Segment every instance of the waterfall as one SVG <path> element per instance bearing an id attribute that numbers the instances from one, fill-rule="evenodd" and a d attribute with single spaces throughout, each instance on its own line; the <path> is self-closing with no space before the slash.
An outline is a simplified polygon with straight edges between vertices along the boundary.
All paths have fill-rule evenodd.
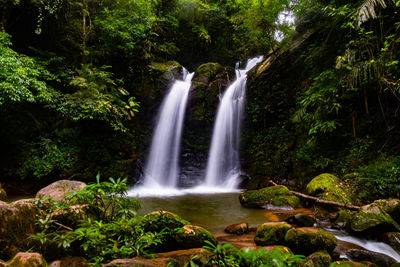
<path id="1" fill-rule="evenodd" d="M 176 80 L 173 84 L 169 92 L 165 98 L 159 111 L 157 124 L 154 132 L 149 155 L 144 171 L 144 180 L 141 189 L 145 188 L 152 190 L 159 188 L 176 188 L 179 176 L 179 161 L 182 131 L 188 97 L 191 83 L 194 73 L 188 73 L 186 69 L 183 69 L 183 80 Z"/>
<path id="2" fill-rule="evenodd" d="M 247 73 L 260 62 L 264 59 L 260 56 L 248 60 L 245 69 L 239 69 L 239 64 L 236 64 L 236 81 L 230 85 L 222 97 L 218 110 L 215 123 L 212 137 L 211 148 L 208 159 L 205 183 L 205 187 L 212 187 L 221 186 L 227 189 L 233 189 L 237 187 L 238 183 L 238 178 L 240 174 L 240 166 L 239 145 L 241 129 L 241 124 L 243 112 L 245 105 L 245 94 L 247 78 Z"/>

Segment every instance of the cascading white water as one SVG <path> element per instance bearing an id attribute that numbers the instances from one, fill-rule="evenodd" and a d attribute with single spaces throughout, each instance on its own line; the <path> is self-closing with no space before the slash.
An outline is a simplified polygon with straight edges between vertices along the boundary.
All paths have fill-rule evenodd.
<path id="1" fill-rule="evenodd" d="M 211 148 L 208 159 L 205 183 L 205 187 L 212 187 L 221 186 L 226 189 L 233 189 L 237 187 L 238 183 L 238 177 L 240 173 L 239 141 L 240 137 L 242 116 L 245 104 L 245 94 L 247 78 L 247 73 L 260 62 L 264 59 L 262 55 L 248 60 L 246 67 L 242 70 L 238 69 L 238 63 L 236 69 L 236 81 L 230 85 L 222 97 L 218 110 L 212 137 Z"/>
<path id="2" fill-rule="evenodd" d="M 144 170 L 144 180 L 141 189 L 148 188 L 150 191 L 159 188 L 176 188 L 179 175 L 179 156 L 181 141 L 182 129 L 189 92 L 194 73 L 188 73 L 186 69 L 183 69 L 183 80 L 179 80 L 175 81 L 165 99 L 159 112 L 157 125 L 153 137 L 150 151 L 147 163 Z"/>

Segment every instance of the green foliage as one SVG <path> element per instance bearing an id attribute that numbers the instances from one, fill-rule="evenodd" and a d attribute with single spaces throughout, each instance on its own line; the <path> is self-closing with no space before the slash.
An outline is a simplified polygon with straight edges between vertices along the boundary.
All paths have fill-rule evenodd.
<path id="1" fill-rule="evenodd" d="M 209 244 L 203 247 L 212 254 L 208 259 L 208 263 L 213 266 L 230 267 L 237 267 L 241 266 L 245 267 L 272 266 L 280 267 L 301 266 L 305 259 L 303 255 L 294 255 L 286 248 L 276 248 L 272 251 L 268 251 L 262 248 L 257 250 L 250 249 L 242 250 L 237 249 L 230 244 L 219 245 L 219 244 L 215 245 L 206 241 Z"/>
<path id="2" fill-rule="evenodd" d="M 374 161 L 366 165 L 361 166 L 357 169 L 355 177 L 357 188 L 359 190 L 359 194 L 364 200 L 369 201 L 376 199 L 387 198 L 399 198 L 400 186 L 400 159 L 397 157 L 391 160 L 387 160 L 383 159 Z"/>
<path id="3" fill-rule="evenodd" d="M 106 261 L 118 258 L 125 258 L 139 256 L 148 256 L 154 247 L 161 243 L 165 235 L 170 235 L 171 229 L 163 229 L 158 232 L 146 232 L 142 226 L 143 217 L 136 216 L 136 212 L 140 205 L 139 200 L 126 197 L 127 184 L 125 179 L 116 179 L 110 178 L 109 182 L 101 182 L 98 174 L 96 183 L 88 184 L 84 189 L 74 192 L 67 197 L 68 203 L 38 200 L 36 203 L 43 213 L 38 217 L 37 223 L 41 231 L 31 237 L 33 249 L 40 251 L 50 258 L 69 255 L 79 255 L 87 257 L 95 266 L 100 265 Z M 83 211 L 85 218 L 77 222 L 73 220 L 74 210 Z M 70 220 L 60 222 L 61 217 L 55 214 L 66 213 Z M 75 222 L 72 224 L 66 225 L 68 222 Z"/>

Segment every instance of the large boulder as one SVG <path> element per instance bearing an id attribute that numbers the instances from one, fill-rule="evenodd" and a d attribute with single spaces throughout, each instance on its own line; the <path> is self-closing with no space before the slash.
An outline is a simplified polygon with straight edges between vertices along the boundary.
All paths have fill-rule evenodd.
<path id="1" fill-rule="evenodd" d="M 347 186 L 337 177 L 333 175 L 328 173 L 324 173 L 319 175 L 310 181 L 306 188 L 307 194 L 317 197 L 321 199 L 343 203 L 348 204 L 353 204 L 355 199 L 355 198 L 352 194 Z"/>
<path id="2" fill-rule="evenodd" d="M 37 253 L 25 253 L 21 252 L 17 254 L 16 254 L 14 258 L 7 263 L 8 265 L 6 266 L 11 267 L 46 267 L 48 266 L 45 260 L 41 254 Z"/>
<path id="3" fill-rule="evenodd" d="M 0 185 L 0 201 L 7 201 L 7 196 L 6 192 L 2 187 L 1 182 Z"/>
<path id="4" fill-rule="evenodd" d="M 208 241 L 214 244 L 217 244 L 217 241 L 214 235 L 212 234 L 207 230 L 199 226 L 191 225 L 186 225 L 182 227 L 182 231 L 179 231 L 176 236 L 176 240 L 181 248 L 187 249 L 190 248 L 199 248 L 208 244 L 204 241 Z"/>
<path id="5" fill-rule="evenodd" d="M 182 70 L 183 68 L 180 63 L 179 63 L 175 61 L 169 61 L 165 62 L 154 62 L 149 65 L 149 67 L 159 73 L 160 77 L 165 81 L 165 85 L 167 85 L 169 81 L 171 81 L 177 79 L 182 79 Z"/>
<path id="6" fill-rule="evenodd" d="M 346 256 L 352 260 L 360 262 L 364 261 L 368 261 L 374 263 L 379 266 L 382 267 L 389 267 L 393 264 L 396 263 L 396 260 L 384 254 L 367 250 L 361 249 L 350 249 L 346 251 Z"/>
<path id="7" fill-rule="evenodd" d="M 316 223 L 316 219 L 313 215 L 300 213 L 293 216 L 291 216 L 284 221 L 286 221 L 297 226 L 302 227 L 311 227 Z"/>
<path id="8" fill-rule="evenodd" d="M 34 204 L 32 199 L 21 199 L 10 204 L 0 201 L 0 258 L 11 258 L 21 249 L 28 249 L 27 238 L 30 234 L 35 234 L 35 227 L 36 215 L 38 211 L 37 206 Z"/>
<path id="9" fill-rule="evenodd" d="M 35 197 L 38 198 L 50 198 L 54 200 L 55 201 L 67 201 L 65 197 L 71 192 L 77 191 L 84 188 L 87 185 L 83 182 L 71 180 L 59 180 L 45 187 L 38 191 Z"/>
<path id="10" fill-rule="evenodd" d="M 267 208 L 282 207 L 282 206 L 295 208 L 301 206 L 300 200 L 297 196 L 293 195 L 291 191 L 285 186 L 279 185 L 277 186 L 268 187 L 257 190 L 251 190 L 241 193 L 239 197 L 240 202 L 244 207 L 255 208 Z"/>
<path id="11" fill-rule="evenodd" d="M 308 255 L 314 252 L 324 250 L 329 253 L 333 251 L 337 245 L 337 239 L 333 234 L 326 231 L 322 229 L 310 227 L 304 227 L 300 228 L 295 228 L 291 229 L 286 233 L 285 238 L 285 243 L 296 253 Z"/>
<path id="12" fill-rule="evenodd" d="M 285 222 L 268 222 L 260 225 L 257 229 L 254 240 L 255 243 L 260 246 L 264 246 L 282 244 L 287 231 L 293 227 Z"/>
<path id="13" fill-rule="evenodd" d="M 379 199 L 368 205 L 362 207 L 361 210 L 364 210 L 377 211 L 381 209 L 387 213 L 398 223 L 400 223 L 400 200 L 398 199 Z"/>
<path id="14" fill-rule="evenodd" d="M 388 211 L 394 212 L 386 206 L 387 202 L 383 201 L 376 201 L 373 203 L 368 205 L 362 206 L 358 212 L 352 216 L 351 220 L 347 227 L 351 232 L 362 235 L 372 235 L 377 237 L 381 234 L 388 232 L 393 232 L 400 231 L 400 227 L 394 219 L 389 215 Z"/>
<path id="15" fill-rule="evenodd" d="M 388 232 L 379 237 L 379 240 L 389 245 L 400 254 L 400 232 Z"/>
<path id="16" fill-rule="evenodd" d="M 156 232 L 160 232 L 165 228 L 173 229 L 177 228 L 181 228 L 183 226 L 191 224 L 177 215 L 171 212 L 167 211 L 155 211 L 145 215 L 143 220 L 142 225 L 145 231 Z"/>
<path id="17" fill-rule="evenodd" d="M 327 252 L 323 251 L 319 251 L 313 253 L 306 258 L 306 261 L 305 266 L 310 267 L 329 267 L 330 263 L 331 265 L 332 259 L 331 257 Z"/>
<path id="18" fill-rule="evenodd" d="M 68 258 L 63 258 L 59 260 L 54 261 L 51 263 L 50 263 L 49 267 L 87 267 L 91 265 L 89 263 L 85 258 L 81 257 L 66 257 Z"/>

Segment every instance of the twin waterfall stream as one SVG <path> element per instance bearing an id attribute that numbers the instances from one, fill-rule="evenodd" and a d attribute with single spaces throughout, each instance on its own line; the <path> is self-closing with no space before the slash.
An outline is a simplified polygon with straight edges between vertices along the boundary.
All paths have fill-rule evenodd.
<path id="1" fill-rule="evenodd" d="M 149 156 L 145 165 L 143 180 L 140 185 L 136 186 L 130 191 L 130 195 L 148 196 L 155 195 L 174 195 L 184 192 L 226 192 L 235 191 L 239 183 L 240 167 L 239 144 L 243 111 L 245 106 L 245 97 L 247 74 L 250 70 L 263 60 L 262 55 L 248 60 L 244 70 L 236 68 L 236 79 L 227 89 L 220 101 L 213 132 L 205 178 L 203 182 L 193 188 L 187 189 L 181 189 L 177 188 L 180 172 L 179 163 L 182 131 L 191 83 L 194 73 L 190 73 L 183 68 L 183 80 L 178 80 L 174 82 L 161 107 L 158 116 L 158 121 L 153 136 Z"/>

